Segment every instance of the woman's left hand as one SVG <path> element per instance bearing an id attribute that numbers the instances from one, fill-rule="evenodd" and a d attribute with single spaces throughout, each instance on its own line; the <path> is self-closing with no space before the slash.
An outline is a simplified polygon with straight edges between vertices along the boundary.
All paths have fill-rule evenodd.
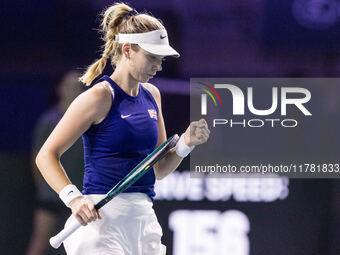
<path id="1" fill-rule="evenodd" d="M 184 135 L 184 140 L 187 146 L 193 146 L 205 143 L 208 139 L 210 134 L 210 131 L 206 122 L 205 119 L 200 119 L 199 121 L 195 121 L 191 122 Z"/>

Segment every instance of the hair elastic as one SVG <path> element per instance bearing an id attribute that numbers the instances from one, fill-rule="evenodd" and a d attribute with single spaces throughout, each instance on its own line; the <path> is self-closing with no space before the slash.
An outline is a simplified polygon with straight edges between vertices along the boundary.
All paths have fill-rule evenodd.
<path id="1" fill-rule="evenodd" d="M 133 9 L 127 13 L 124 17 L 125 20 L 129 19 L 130 17 L 134 15 L 138 15 L 139 13 L 134 9 Z"/>

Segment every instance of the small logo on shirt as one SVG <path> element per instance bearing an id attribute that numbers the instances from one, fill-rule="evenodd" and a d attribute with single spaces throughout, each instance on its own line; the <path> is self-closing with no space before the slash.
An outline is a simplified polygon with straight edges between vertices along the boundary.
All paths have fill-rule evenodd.
<path id="1" fill-rule="evenodd" d="M 163 39 L 167 37 L 166 35 L 164 36 L 160 35 L 160 39 Z"/>
<path id="2" fill-rule="evenodd" d="M 155 118 L 153 119 L 157 120 L 157 114 L 156 110 L 152 109 L 148 109 L 148 110 L 150 117 L 151 118 Z"/>
<path id="3" fill-rule="evenodd" d="M 131 114 L 125 115 L 121 114 L 121 118 L 124 119 L 129 117 L 130 115 L 131 117 Z"/>

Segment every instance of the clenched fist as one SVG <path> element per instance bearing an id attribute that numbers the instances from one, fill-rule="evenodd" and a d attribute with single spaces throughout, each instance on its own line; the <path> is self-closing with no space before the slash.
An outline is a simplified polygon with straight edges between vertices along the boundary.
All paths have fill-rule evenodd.
<path id="1" fill-rule="evenodd" d="M 189 146 L 193 146 L 205 143 L 208 139 L 210 134 L 210 131 L 206 122 L 205 119 L 200 119 L 199 121 L 195 121 L 191 122 L 189 126 L 185 132 L 184 136 L 185 144 Z"/>
<path id="2" fill-rule="evenodd" d="M 75 218 L 84 226 L 85 226 L 92 221 L 94 221 L 97 219 L 101 219 L 101 217 L 99 213 L 95 208 L 95 207 L 94 203 L 90 200 L 82 197 L 78 197 L 80 198 L 76 198 L 71 204 L 70 207 Z"/>

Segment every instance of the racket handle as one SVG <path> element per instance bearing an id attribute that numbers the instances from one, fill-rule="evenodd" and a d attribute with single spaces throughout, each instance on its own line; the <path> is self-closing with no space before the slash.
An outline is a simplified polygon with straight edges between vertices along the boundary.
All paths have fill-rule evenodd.
<path id="1" fill-rule="evenodd" d="M 72 214 L 69 220 L 69 222 L 65 228 L 56 235 L 50 238 L 49 241 L 51 246 L 56 249 L 74 232 L 80 227 L 82 226 L 78 221 Z"/>

